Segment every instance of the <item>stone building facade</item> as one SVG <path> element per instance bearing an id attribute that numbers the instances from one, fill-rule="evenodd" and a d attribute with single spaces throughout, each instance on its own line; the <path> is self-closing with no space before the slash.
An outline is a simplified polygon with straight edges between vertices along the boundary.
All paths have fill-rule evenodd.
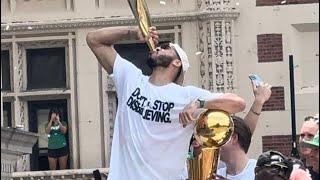
<path id="1" fill-rule="evenodd" d="M 117 103 L 116 93 L 111 79 L 101 67 L 88 47 L 85 40 L 88 32 L 96 28 L 123 25 L 134 25 L 135 22 L 126 0 L 95 0 L 91 1 L 59 0 L 44 1 L 38 0 L 1 0 L 1 63 L 6 65 L 2 72 L 2 87 L 1 96 L 3 103 L 1 122 L 2 126 L 22 127 L 26 130 L 40 134 L 39 141 L 32 155 L 23 156 L 18 163 L 17 171 L 40 170 L 41 163 L 45 163 L 46 147 L 46 136 L 43 131 L 43 125 L 47 120 L 47 114 L 50 106 L 58 106 L 64 111 L 64 118 L 68 124 L 68 138 L 70 153 L 69 168 L 77 169 L 108 167 L 114 120 Z M 253 97 L 248 74 L 253 73 L 259 74 L 264 80 L 274 86 L 271 100 L 265 105 L 249 154 L 253 159 L 263 151 L 262 137 L 266 136 L 287 135 L 291 134 L 290 113 L 290 96 L 288 55 L 294 55 L 296 70 L 296 93 L 297 127 L 299 128 L 304 116 L 317 113 L 319 106 L 318 73 L 319 57 L 318 0 L 285 1 L 281 1 L 270 4 L 265 1 L 211 0 L 165 0 L 161 3 L 157 1 L 147 0 L 153 23 L 160 31 L 160 40 L 179 43 L 186 51 L 189 57 L 191 67 L 185 78 L 187 85 L 191 84 L 215 92 L 234 92 L 245 98 L 248 104 L 245 112 L 238 114 L 242 117 L 249 110 Z M 132 39 L 118 45 L 120 49 L 137 42 Z"/>

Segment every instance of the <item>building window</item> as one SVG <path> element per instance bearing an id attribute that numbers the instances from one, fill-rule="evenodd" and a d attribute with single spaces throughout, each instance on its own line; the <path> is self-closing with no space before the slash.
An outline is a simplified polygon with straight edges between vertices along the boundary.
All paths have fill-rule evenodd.
<path id="1" fill-rule="evenodd" d="M 12 127 L 12 115 L 11 106 L 11 102 L 4 102 L 3 105 L 3 127 Z"/>
<path id="2" fill-rule="evenodd" d="M 143 74 L 148 75 L 150 75 L 152 72 L 151 68 L 147 65 L 148 56 L 149 52 L 148 46 L 145 44 L 139 43 L 135 43 L 133 44 L 125 44 L 115 45 L 115 48 L 118 53 L 125 59 L 126 59 L 131 62 L 140 69 L 142 70 Z"/>
<path id="3" fill-rule="evenodd" d="M 258 61 L 259 63 L 270 62 L 274 62 L 283 61 L 283 49 L 282 38 L 282 34 L 261 34 L 257 36 L 258 57 Z"/>
<path id="4" fill-rule="evenodd" d="M 144 75 L 151 75 L 152 71 L 152 69 L 148 66 L 147 62 L 149 58 L 149 49 L 146 43 L 132 43 L 130 44 L 118 44 L 114 46 L 116 51 L 125 59 L 131 62 L 137 67 L 141 70 Z M 174 35 L 173 33 L 170 33 L 166 34 L 160 34 L 160 38 L 162 41 L 158 43 L 160 44 L 172 42 L 174 43 Z"/>
<path id="5" fill-rule="evenodd" d="M 33 49 L 26 49 L 27 61 L 27 90 L 36 89 L 62 88 L 66 88 L 66 79 L 65 50 L 65 47 L 57 48 Z"/>
<path id="6" fill-rule="evenodd" d="M 1 52 L 1 65 L 2 77 L 1 75 L 2 81 L 2 90 L 7 91 L 11 91 L 11 87 L 10 74 L 10 55 L 9 50 L 4 50 L 2 51 Z"/>

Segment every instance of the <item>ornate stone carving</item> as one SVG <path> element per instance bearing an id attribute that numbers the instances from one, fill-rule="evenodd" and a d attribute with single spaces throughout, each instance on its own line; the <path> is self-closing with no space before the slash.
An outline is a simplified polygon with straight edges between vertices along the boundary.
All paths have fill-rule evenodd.
<path id="1" fill-rule="evenodd" d="M 226 61 L 226 88 L 228 92 L 233 92 L 234 90 L 234 75 L 233 58 L 232 39 L 232 25 L 231 21 L 226 21 L 224 22 L 225 26 L 225 51 L 226 57 L 225 55 Z"/>
<path id="2" fill-rule="evenodd" d="M 115 92 L 116 91 L 113 78 L 110 76 L 108 76 L 107 79 L 107 91 L 114 91 Z"/>
<path id="3" fill-rule="evenodd" d="M 207 53 L 208 65 L 208 69 L 209 85 L 208 90 L 212 91 L 214 90 L 213 75 L 213 54 L 212 43 L 211 24 L 210 22 L 206 22 L 206 31 L 207 47 Z"/>
<path id="4" fill-rule="evenodd" d="M 28 168 L 30 164 L 29 161 L 30 155 L 23 155 L 22 158 L 22 171 L 28 171 L 31 169 Z"/>
<path id="5" fill-rule="evenodd" d="M 233 0 L 198 0 L 197 5 L 199 9 L 207 11 L 215 11 L 213 12 L 222 11 L 231 12 L 236 10 L 232 3 Z"/>
<path id="6" fill-rule="evenodd" d="M 106 136 L 110 136 L 106 138 L 110 140 L 107 145 L 109 147 L 107 153 L 110 154 L 111 152 L 112 141 L 114 129 L 114 125 L 117 109 L 117 97 L 115 89 L 114 81 L 112 76 L 108 75 L 107 74 L 106 82 L 102 83 L 105 84 L 105 92 L 107 96 L 107 106 L 104 107 L 108 107 L 106 110 L 108 114 L 109 126 L 109 134 L 106 134 Z"/>
<path id="7" fill-rule="evenodd" d="M 216 80 L 216 90 L 219 92 L 224 92 L 224 63 L 223 54 L 224 56 L 223 50 L 223 46 L 222 21 L 215 21 L 213 22 L 214 28 L 214 44 L 213 44 L 215 51 L 214 56 L 215 54 L 214 60 L 215 58 L 215 62 Z"/>
<path id="8" fill-rule="evenodd" d="M 197 0 L 197 8 L 200 9 L 201 9 L 203 1 L 204 0 Z"/>
<path id="9" fill-rule="evenodd" d="M 22 125 L 24 130 L 28 130 L 25 128 L 27 127 L 25 123 L 26 123 L 25 120 L 25 102 L 20 100 L 19 103 L 19 107 L 20 111 L 18 112 L 20 112 L 19 117 L 20 121 L 20 125 Z"/>
<path id="10" fill-rule="evenodd" d="M 200 56 L 200 74 L 201 88 L 206 89 L 208 89 L 208 79 L 207 74 L 208 76 L 207 69 L 208 64 L 207 59 L 207 54 L 205 51 L 206 46 L 207 48 L 206 35 L 207 33 L 205 27 L 204 29 L 204 24 L 203 22 L 199 22 L 198 24 L 199 30 L 199 51 L 203 53 Z"/>
<path id="11" fill-rule="evenodd" d="M 115 92 L 109 92 L 107 93 L 108 97 L 108 102 L 109 122 L 110 129 L 109 134 L 110 139 L 109 146 L 109 152 L 107 153 L 111 153 L 111 149 L 113 136 L 114 129 L 114 125 L 117 109 L 117 96 Z"/>
<path id="12" fill-rule="evenodd" d="M 17 52 L 18 56 L 17 63 L 17 67 L 14 67 L 14 70 L 17 71 L 18 81 L 18 90 L 21 91 L 23 90 L 23 79 L 24 65 L 23 67 L 24 63 L 24 55 L 25 51 L 22 45 L 21 44 L 17 44 Z"/>
<path id="13" fill-rule="evenodd" d="M 203 52 L 200 57 L 200 69 L 201 87 L 208 90 L 216 92 L 232 92 L 234 89 L 234 76 L 233 74 L 234 70 L 233 65 L 232 32 L 232 25 L 231 21 L 225 20 L 214 20 L 209 22 L 199 22 L 199 51 Z"/>
<path id="14" fill-rule="evenodd" d="M 14 172 L 14 165 L 13 163 L 15 162 L 2 160 L 1 163 L 1 177 L 4 173 L 7 177 L 8 176 L 13 172 Z"/>
<path id="15" fill-rule="evenodd" d="M 10 7 L 11 13 L 14 13 L 16 9 L 16 0 L 10 0 Z"/>
<path id="16" fill-rule="evenodd" d="M 28 164 L 29 166 L 29 159 L 30 155 L 23 155 L 18 159 L 15 172 L 19 172 L 28 171 L 30 170 Z"/>

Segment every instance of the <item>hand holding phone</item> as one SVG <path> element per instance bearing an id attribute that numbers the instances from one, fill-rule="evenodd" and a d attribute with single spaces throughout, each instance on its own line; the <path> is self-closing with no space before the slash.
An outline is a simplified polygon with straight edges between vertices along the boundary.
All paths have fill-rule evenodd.
<path id="1" fill-rule="evenodd" d="M 257 75 L 255 74 L 250 74 L 249 76 L 250 80 L 254 83 L 255 86 L 261 86 L 263 83 L 262 79 Z"/>

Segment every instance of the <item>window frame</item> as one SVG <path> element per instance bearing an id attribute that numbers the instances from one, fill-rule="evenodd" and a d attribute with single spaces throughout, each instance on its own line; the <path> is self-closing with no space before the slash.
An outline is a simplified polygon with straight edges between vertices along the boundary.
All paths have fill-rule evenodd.
<path id="1" fill-rule="evenodd" d="M 68 89 L 68 69 L 67 65 L 68 61 L 68 57 L 67 55 L 68 51 L 66 47 L 64 46 L 60 46 L 62 47 L 54 47 L 36 48 L 30 48 L 26 47 L 25 52 L 26 56 L 25 60 L 26 68 L 25 66 L 26 84 L 26 90 L 29 91 L 39 90 L 54 89 Z M 63 87 L 55 87 L 57 88 L 49 87 L 36 87 L 40 85 L 31 84 L 30 81 L 31 81 L 30 76 L 28 76 L 29 71 L 28 66 L 33 62 L 28 62 L 29 54 L 28 54 L 29 52 L 28 51 L 44 50 L 44 51 L 52 49 L 52 50 L 56 49 L 56 50 L 62 48 L 64 49 L 64 63 L 63 61 L 64 70 L 65 82 L 63 82 Z M 32 53 L 31 51 L 30 53 Z"/>
<path id="2" fill-rule="evenodd" d="M 4 109 L 10 108 L 8 115 L 7 113 L 8 117 L 7 116 L 8 121 L 7 124 L 9 125 L 5 126 L 4 125 L 4 116 L 2 116 L 3 118 L 3 122 L 2 126 L 5 127 L 12 127 L 13 123 L 13 102 L 9 101 L 5 101 L 3 102 L 2 103 L 2 107 L 4 112 L 6 110 Z M 8 104 L 9 102 L 9 106 L 8 106 L 4 104 Z"/>
<path id="3" fill-rule="evenodd" d="M 4 51 L 8 51 L 9 59 L 9 84 L 10 82 L 9 87 L 9 89 L 3 89 L 2 86 L 2 78 L 1 81 L 1 91 L 8 92 L 13 92 L 13 84 L 14 86 L 13 77 L 13 65 L 12 50 L 12 46 L 11 48 L 10 44 L 2 44 L 1 47 L 1 52 Z M 3 70 L 2 69 L 3 65 L 2 67 L 2 59 L 1 62 L 1 79 L 3 75 L 2 74 Z"/>

